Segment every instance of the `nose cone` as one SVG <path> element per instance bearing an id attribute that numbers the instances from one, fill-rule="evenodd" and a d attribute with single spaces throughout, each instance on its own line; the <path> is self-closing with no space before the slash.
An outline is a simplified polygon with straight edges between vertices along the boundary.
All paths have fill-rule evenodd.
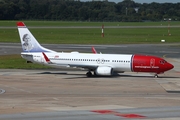
<path id="1" fill-rule="evenodd" d="M 173 69 L 174 67 L 171 63 L 167 63 L 167 67 L 166 65 L 167 71 Z"/>

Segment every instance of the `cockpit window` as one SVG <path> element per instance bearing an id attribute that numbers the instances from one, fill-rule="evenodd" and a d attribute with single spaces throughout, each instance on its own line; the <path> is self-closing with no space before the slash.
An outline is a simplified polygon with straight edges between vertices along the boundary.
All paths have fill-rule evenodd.
<path id="1" fill-rule="evenodd" d="M 165 60 L 160 60 L 160 64 L 164 64 L 167 63 Z"/>

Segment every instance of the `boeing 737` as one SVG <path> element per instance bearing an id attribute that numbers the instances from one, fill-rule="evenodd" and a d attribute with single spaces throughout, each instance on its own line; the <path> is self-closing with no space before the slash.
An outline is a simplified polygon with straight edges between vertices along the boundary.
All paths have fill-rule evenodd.
<path id="1" fill-rule="evenodd" d="M 62 52 L 58 52 L 42 47 L 31 33 L 23 22 L 17 22 L 17 25 L 21 42 L 22 46 L 22 49 L 21 56 L 29 62 L 37 63 L 53 67 L 61 68 L 62 67 L 69 67 L 82 68 L 86 70 L 87 70 L 86 76 L 91 77 L 94 73 L 94 75 L 103 76 L 111 76 L 115 73 L 130 72 L 142 72 L 153 73 L 154 77 L 158 77 L 158 74 L 160 74 L 172 69 L 174 66 L 162 58 L 155 56 L 148 55 L 132 54 L 93 54 L 97 53 L 94 48 L 94 52 L 95 53 L 84 53 L 74 52 L 68 53 Z"/>

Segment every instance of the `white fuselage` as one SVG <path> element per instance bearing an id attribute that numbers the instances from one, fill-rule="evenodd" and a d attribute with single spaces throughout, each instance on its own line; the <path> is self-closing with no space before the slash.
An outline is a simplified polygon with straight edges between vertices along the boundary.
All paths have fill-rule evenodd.
<path id="1" fill-rule="evenodd" d="M 131 69 L 132 59 L 133 55 L 119 54 L 96 54 L 78 53 L 46 53 L 47 56 L 53 64 L 48 64 L 45 59 L 42 53 L 38 52 L 36 53 L 21 53 L 22 57 L 29 61 L 36 62 L 36 63 L 45 64 L 50 66 L 59 67 L 72 67 L 74 66 L 82 68 L 87 68 L 85 67 L 90 66 L 93 68 L 91 69 L 96 68 L 99 66 L 108 66 L 114 69 L 112 70 L 118 72 L 125 71 L 132 71 Z M 33 56 L 28 56 L 28 55 L 32 55 Z"/>

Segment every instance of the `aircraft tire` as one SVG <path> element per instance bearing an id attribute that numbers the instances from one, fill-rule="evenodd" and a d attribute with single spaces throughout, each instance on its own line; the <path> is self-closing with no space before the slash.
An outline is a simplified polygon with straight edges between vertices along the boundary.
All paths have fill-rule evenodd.
<path id="1" fill-rule="evenodd" d="M 156 73 L 154 77 L 154 78 L 158 78 L 159 77 Z"/>
<path id="2" fill-rule="evenodd" d="M 92 74 L 89 70 L 86 74 L 87 77 L 91 77 L 92 75 Z"/>

